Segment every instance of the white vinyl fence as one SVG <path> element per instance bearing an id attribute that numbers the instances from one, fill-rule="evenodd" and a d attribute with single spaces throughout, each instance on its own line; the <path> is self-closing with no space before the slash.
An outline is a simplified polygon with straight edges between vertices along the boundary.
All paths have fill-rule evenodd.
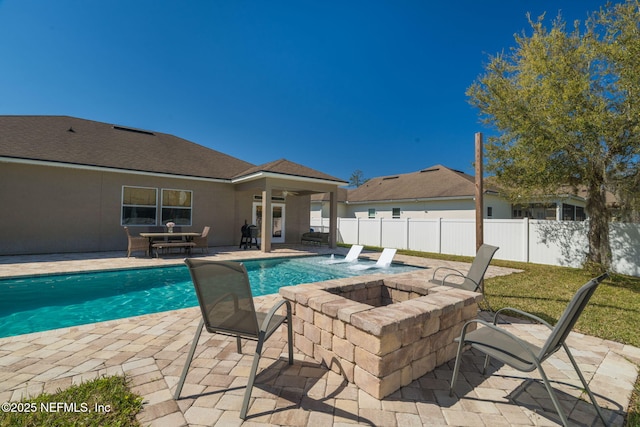
<path id="1" fill-rule="evenodd" d="M 588 251 L 587 222 L 532 220 L 526 219 L 484 219 L 484 242 L 500 248 L 494 257 L 498 259 L 564 266 L 577 267 L 581 266 Z M 475 219 L 380 219 L 338 218 L 338 241 L 342 243 L 406 249 L 427 252 L 471 256 L 475 256 Z M 612 223 L 610 227 L 610 237 L 613 261 L 612 270 L 621 274 L 640 276 L 640 224 Z M 311 227 L 317 231 L 328 231 L 330 221 L 325 218 L 312 220 Z"/>

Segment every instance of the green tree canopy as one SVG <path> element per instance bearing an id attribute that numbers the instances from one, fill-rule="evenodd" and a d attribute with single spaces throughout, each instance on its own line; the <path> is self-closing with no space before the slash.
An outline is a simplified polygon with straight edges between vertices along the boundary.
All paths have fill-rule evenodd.
<path id="1" fill-rule="evenodd" d="M 491 57 L 485 69 L 486 73 L 478 78 L 467 91 L 471 104 L 479 109 L 482 122 L 492 128 L 497 136 L 489 137 L 486 147 L 486 168 L 511 195 L 523 198 L 534 198 L 558 193 L 559 189 L 585 187 L 587 191 L 586 209 L 589 215 L 589 252 L 586 261 L 608 267 L 611 260 L 608 227 L 611 213 L 605 198 L 607 190 L 617 194 L 622 202 L 632 203 L 640 187 L 640 1 L 628 0 L 623 3 L 607 6 L 591 14 L 583 23 L 575 21 L 570 31 L 560 15 L 546 28 L 543 15 L 535 21 L 528 16 L 532 34 L 515 35 L 516 46 L 508 52 Z"/>
<path id="2" fill-rule="evenodd" d="M 368 180 L 364 178 L 364 173 L 360 170 L 358 169 L 353 172 L 349 179 L 349 186 L 358 187 L 363 184 Z"/>

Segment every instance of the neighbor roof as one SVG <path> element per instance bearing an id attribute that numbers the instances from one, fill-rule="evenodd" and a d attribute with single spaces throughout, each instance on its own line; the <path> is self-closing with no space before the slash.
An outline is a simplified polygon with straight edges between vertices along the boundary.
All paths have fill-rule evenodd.
<path id="1" fill-rule="evenodd" d="M 436 165 L 417 172 L 373 178 L 356 188 L 348 192 L 348 203 L 418 199 L 469 197 L 475 196 L 475 178 L 460 171 L 454 170 L 441 165 Z"/>

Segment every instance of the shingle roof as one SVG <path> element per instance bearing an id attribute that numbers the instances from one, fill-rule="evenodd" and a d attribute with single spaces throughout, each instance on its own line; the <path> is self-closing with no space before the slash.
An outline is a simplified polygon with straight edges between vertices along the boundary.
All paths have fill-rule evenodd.
<path id="1" fill-rule="evenodd" d="M 373 178 L 355 189 L 348 191 L 348 202 L 362 202 L 437 198 L 460 197 L 475 196 L 475 177 L 440 165 L 437 165 L 417 172 Z"/>
<path id="2" fill-rule="evenodd" d="M 268 172 L 285 175 L 334 181 L 340 184 L 345 183 L 345 181 L 294 162 L 284 159 L 281 159 L 261 165 L 253 167 L 244 171 L 233 178 L 239 178 L 261 172 Z"/>
<path id="3" fill-rule="evenodd" d="M 23 159 L 56 162 L 87 166 L 93 166 L 178 175 L 222 179 L 229 179 L 254 165 L 250 163 L 169 134 L 147 131 L 66 116 L 0 116 L 0 156 Z"/>

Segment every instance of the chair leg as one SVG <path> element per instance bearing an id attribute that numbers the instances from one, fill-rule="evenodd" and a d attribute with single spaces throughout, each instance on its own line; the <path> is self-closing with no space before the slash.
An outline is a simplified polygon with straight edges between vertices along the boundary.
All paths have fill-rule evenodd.
<path id="1" fill-rule="evenodd" d="M 192 345 L 188 355 L 179 381 L 174 395 L 174 399 L 179 399 L 180 394 L 184 384 L 188 371 L 189 367 L 194 355 L 204 324 L 204 320 L 202 318 L 196 330 Z"/>
<path id="2" fill-rule="evenodd" d="M 483 372 L 482 370 L 483 375 L 486 375 L 488 366 L 489 366 L 490 360 L 490 356 L 488 355 L 486 355 L 485 360 L 483 367 Z"/>
<path id="3" fill-rule="evenodd" d="M 241 339 L 240 336 L 236 336 L 237 349 L 237 353 L 240 354 L 242 353 L 241 343 Z"/>
<path id="4" fill-rule="evenodd" d="M 458 374 L 459 372 L 461 355 L 463 350 L 464 344 L 462 338 L 459 342 L 459 344 L 458 349 L 454 366 L 454 368 L 450 385 L 449 397 L 453 396 L 455 383 L 456 383 Z"/>
<path id="5" fill-rule="evenodd" d="M 258 366 L 261 353 L 265 338 L 265 332 L 260 332 L 259 340 L 258 340 L 254 357 L 243 400 L 240 416 L 241 420 L 245 420 L 246 418 L 249 402 L 251 396 L 252 390 L 254 384 Z"/>
<path id="6" fill-rule="evenodd" d="M 584 388 L 589 396 L 591 401 L 595 408 L 600 418 L 606 427 L 608 425 L 602 412 L 600 406 L 599 406 L 584 377 L 580 370 L 567 345 L 563 343 L 563 346 L 570 360 L 582 383 Z"/>
<path id="7" fill-rule="evenodd" d="M 291 308 L 290 304 L 288 305 L 287 306 L 287 319 L 288 341 L 288 347 L 289 365 L 293 365 L 293 344 L 292 323 L 292 319 Z"/>
<path id="8" fill-rule="evenodd" d="M 568 420 L 566 415 L 564 411 L 561 406 L 557 396 L 551 385 L 547 376 L 540 363 L 536 361 L 537 368 L 540 373 L 542 379 L 546 389 L 550 397 L 557 412 L 561 419 L 563 426 L 569 426 Z"/>

